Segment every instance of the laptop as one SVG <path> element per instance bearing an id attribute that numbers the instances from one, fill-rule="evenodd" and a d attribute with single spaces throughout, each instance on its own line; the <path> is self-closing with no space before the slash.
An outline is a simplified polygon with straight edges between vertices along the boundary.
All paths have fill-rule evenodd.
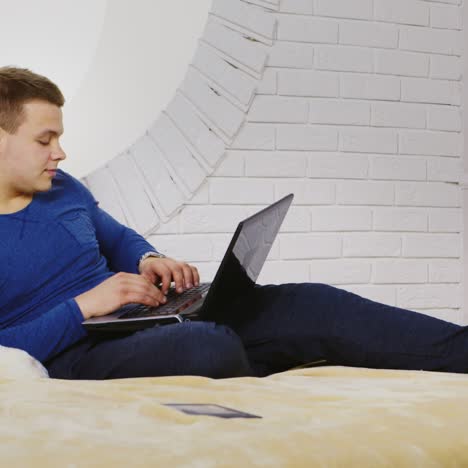
<path id="1" fill-rule="evenodd" d="M 82 324 L 88 331 L 117 332 L 130 332 L 150 327 L 195 320 L 212 321 L 223 324 L 232 319 L 229 305 L 239 298 L 239 294 L 248 295 L 253 288 L 274 242 L 281 225 L 292 202 L 294 195 L 291 193 L 239 223 L 212 282 L 204 283 L 180 293 L 176 293 L 174 287 L 169 288 L 166 304 L 154 307 L 138 303 L 130 303 L 109 314 L 85 320 Z"/>

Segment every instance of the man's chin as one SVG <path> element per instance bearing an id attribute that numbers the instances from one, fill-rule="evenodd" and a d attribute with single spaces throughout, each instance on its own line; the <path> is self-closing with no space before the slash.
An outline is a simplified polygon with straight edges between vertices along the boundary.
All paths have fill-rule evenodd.
<path id="1" fill-rule="evenodd" d="M 41 182 L 34 187 L 34 193 L 39 192 L 45 192 L 50 190 L 51 189 L 53 180 L 49 177 L 48 180 L 41 180 Z"/>

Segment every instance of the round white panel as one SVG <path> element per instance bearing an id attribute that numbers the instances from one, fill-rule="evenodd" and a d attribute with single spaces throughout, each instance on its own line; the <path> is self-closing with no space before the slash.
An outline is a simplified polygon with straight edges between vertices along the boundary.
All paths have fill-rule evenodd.
<path id="1" fill-rule="evenodd" d="M 15 2 L 0 0 L 0 65 L 11 65 L 25 67 L 50 78 L 60 87 L 66 98 L 66 103 L 63 109 L 65 131 L 61 142 L 68 156 L 59 166 L 79 178 L 102 166 L 130 145 L 141 136 L 174 96 L 176 90 L 184 78 L 189 64 L 196 50 L 208 16 L 211 0 L 111 0 L 83 0 L 76 2 L 69 0 L 19 0 Z"/>
<path id="2" fill-rule="evenodd" d="M 35 72 L 47 76 L 60 87 L 67 100 L 71 99 L 76 92 L 93 59 L 101 32 L 107 0 L 82 0 L 78 2 L 70 0 L 17 0 L 13 2 L 9 0 L 0 0 L 0 66 L 10 65 L 30 69 Z"/>

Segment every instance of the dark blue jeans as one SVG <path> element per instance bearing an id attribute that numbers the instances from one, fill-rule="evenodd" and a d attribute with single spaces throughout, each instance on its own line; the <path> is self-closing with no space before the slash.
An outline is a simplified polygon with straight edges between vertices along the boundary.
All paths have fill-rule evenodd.
<path id="1" fill-rule="evenodd" d="M 230 305 L 232 320 L 222 325 L 211 322 L 186 322 L 115 335 L 91 334 L 45 363 L 51 378 L 70 379 L 104 379 L 176 375 L 196 375 L 218 378 L 249 376 L 264 376 L 314 361 L 326 360 L 326 364 L 376 368 L 423 370 L 468 373 L 468 328 L 415 312 L 382 304 L 330 285 L 319 283 L 290 284 L 257 286 L 251 295 L 242 297 Z"/>

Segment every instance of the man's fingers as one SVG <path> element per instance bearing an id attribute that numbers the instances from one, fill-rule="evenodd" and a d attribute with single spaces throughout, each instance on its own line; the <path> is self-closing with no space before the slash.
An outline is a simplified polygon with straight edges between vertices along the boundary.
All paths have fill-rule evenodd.
<path id="1" fill-rule="evenodd" d="M 166 298 L 162 291 L 155 285 L 148 280 L 146 280 L 149 287 L 151 296 L 160 303 L 164 303 L 166 300 Z"/>
<path id="2" fill-rule="evenodd" d="M 190 288 L 194 286 L 194 282 L 193 273 L 191 267 L 187 264 L 182 264 L 182 268 L 184 277 L 185 288 Z"/>
<path id="3" fill-rule="evenodd" d="M 185 288 L 183 272 L 182 268 L 178 265 L 173 267 L 172 272 L 173 278 L 175 285 L 176 290 L 178 293 L 183 292 L 184 288 Z"/>
<path id="4" fill-rule="evenodd" d="M 163 294 L 167 294 L 173 280 L 174 282 L 174 286 L 177 292 L 179 293 L 194 286 L 198 286 L 200 282 L 200 277 L 197 268 L 184 262 L 180 262 L 170 259 L 165 259 L 157 265 L 158 267 L 155 271 L 157 278 L 161 280 L 161 284 L 160 288 Z"/>
<path id="5" fill-rule="evenodd" d="M 192 274 L 193 280 L 195 286 L 198 286 L 200 282 L 200 279 L 198 271 L 196 267 L 192 266 L 190 266 L 191 270 L 192 270 Z"/>
<path id="6" fill-rule="evenodd" d="M 163 272 L 161 276 L 162 287 L 161 288 L 163 293 L 166 294 L 170 287 L 172 279 L 172 274 L 171 272 L 167 267 Z"/>
<path id="7" fill-rule="evenodd" d="M 160 303 L 164 303 L 167 301 L 166 297 L 161 290 L 154 285 L 152 285 L 154 289 L 158 290 L 157 291 L 156 298 Z"/>
<path id="8" fill-rule="evenodd" d="M 194 286 L 198 286 L 200 281 L 198 270 L 194 267 L 188 264 L 178 262 L 176 266 L 172 269 L 173 277 L 175 284 L 176 291 L 181 293 L 184 289 L 188 289 Z"/>

